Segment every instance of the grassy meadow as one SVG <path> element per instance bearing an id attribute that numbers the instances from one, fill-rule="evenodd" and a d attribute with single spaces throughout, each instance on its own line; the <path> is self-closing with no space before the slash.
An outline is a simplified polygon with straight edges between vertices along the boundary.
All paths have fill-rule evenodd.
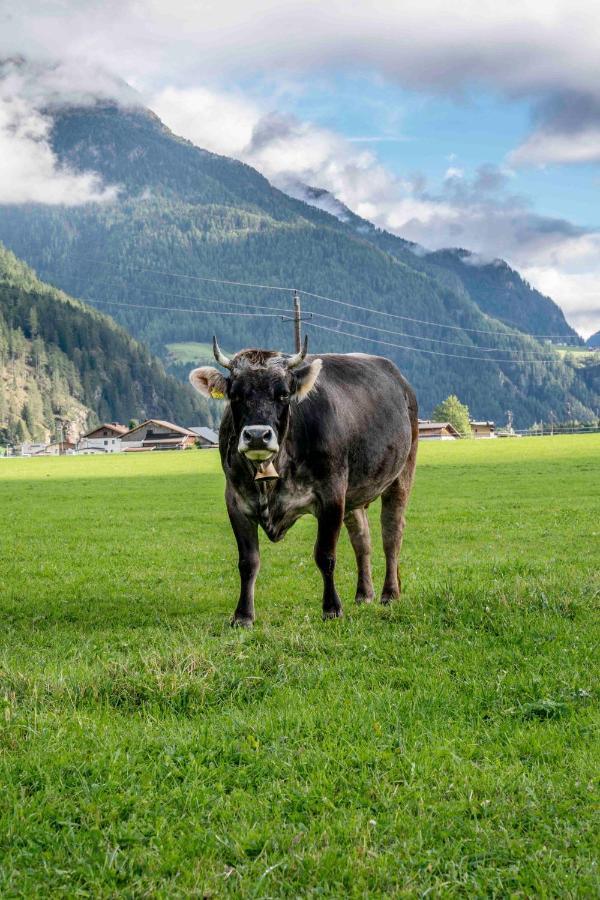
<path id="1" fill-rule="evenodd" d="M 193 342 L 166 343 L 166 348 L 170 357 L 173 361 L 193 365 L 212 364 L 214 357 L 212 344 Z"/>
<path id="2" fill-rule="evenodd" d="M 236 554 L 223 503 L 223 479 L 215 451 L 0 461 L 0 703 L 0 897 L 373 897 L 590 897 L 598 895 L 600 502 L 600 435 L 422 444 L 405 539 L 402 600 L 390 608 L 353 605 L 355 568 L 347 535 L 339 542 L 338 581 L 347 616 L 324 624 L 320 617 L 320 577 L 312 561 L 315 521 L 303 518 L 278 546 L 263 541 L 263 564 L 257 587 L 257 624 L 252 631 L 227 626 L 237 598 Z M 372 511 L 375 580 L 381 587 L 383 563 L 375 504 Z"/>

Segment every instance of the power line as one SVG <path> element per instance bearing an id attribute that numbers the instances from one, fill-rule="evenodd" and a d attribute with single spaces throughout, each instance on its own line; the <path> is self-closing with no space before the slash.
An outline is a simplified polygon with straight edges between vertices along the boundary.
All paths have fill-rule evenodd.
<path id="1" fill-rule="evenodd" d="M 223 300 L 219 298 L 209 298 L 196 295 L 176 293 L 170 290 L 144 287 L 142 293 L 149 293 L 178 298 L 198 300 L 204 303 L 216 303 L 228 306 L 240 307 L 246 309 L 264 309 L 289 314 L 289 307 L 279 307 L 268 305 L 259 304 L 252 302 L 240 302 Z M 122 287 L 123 283 L 116 279 L 104 279 L 104 283 L 117 285 Z"/>
<path id="2" fill-rule="evenodd" d="M 305 325 L 335 334 L 348 336 L 356 339 L 409 351 L 417 352 L 446 357 L 476 361 L 485 361 L 498 363 L 517 364 L 538 362 L 543 363 L 555 363 L 561 361 L 557 359 L 540 359 L 536 358 L 524 359 L 499 359 L 491 357 L 477 357 L 465 355 L 451 354 L 419 347 L 412 347 L 355 334 L 315 323 L 305 321 Z M 78 298 L 86 302 L 95 304 L 97 303 L 144 310 L 210 314 L 214 314 L 215 310 L 160 306 L 141 304 L 133 304 L 118 301 Z M 237 316 L 263 318 L 282 318 L 278 313 L 229 312 L 225 311 L 219 311 L 219 315 L 226 316 Z"/>
<path id="3" fill-rule="evenodd" d="M 527 332 L 520 332 L 515 335 L 509 331 L 503 332 L 481 329 L 477 329 L 446 323 L 441 323 L 419 319 L 359 305 L 320 294 L 298 288 L 221 279 L 212 277 L 186 274 L 134 265 L 125 263 L 128 268 L 140 271 L 146 271 L 170 277 L 181 278 L 226 285 L 279 291 L 291 293 L 296 289 L 299 294 L 370 313 L 436 327 L 484 334 L 514 336 L 518 337 L 522 335 L 537 338 L 552 338 L 571 339 L 571 336 L 562 334 L 531 334 Z M 117 269 L 122 267 L 104 260 L 99 260 L 83 256 L 74 256 L 73 258 L 108 266 Z"/>
<path id="4" fill-rule="evenodd" d="M 300 294 L 320 299 L 336 304 L 355 309 L 388 317 L 441 328 L 498 336 L 519 337 L 523 336 L 527 337 L 550 338 L 554 337 L 567 338 L 567 335 L 534 335 L 527 332 L 512 333 L 470 328 L 469 327 L 449 324 L 438 323 L 431 321 L 414 318 L 371 308 L 332 298 L 322 295 L 298 289 Z"/>
<path id="5" fill-rule="evenodd" d="M 448 340 L 422 336 L 409 333 L 388 328 L 384 328 L 328 315 L 323 313 L 314 312 L 313 315 L 333 321 L 349 324 L 360 328 L 364 328 L 380 332 L 402 336 L 417 340 L 439 343 L 462 348 L 465 350 L 471 350 L 481 352 L 493 352 L 518 353 L 523 351 L 499 347 L 485 347 L 477 345 L 472 345 Z M 532 349 L 531 352 L 545 352 L 542 348 L 538 351 Z M 560 359 L 557 355 L 556 360 Z M 506 337 L 512 337 L 510 334 Z"/>
<path id="6" fill-rule="evenodd" d="M 86 298 L 77 298 L 93 305 L 98 303 L 145 310 L 155 310 L 175 312 L 198 313 L 215 314 L 216 310 L 210 309 L 185 308 L 160 306 L 141 304 L 133 304 L 119 301 L 105 300 Z M 270 314 L 268 313 L 238 312 L 218 311 L 218 316 L 235 316 L 273 318 L 281 319 L 281 315 L 277 313 Z"/>
<path id="7" fill-rule="evenodd" d="M 496 352 L 517 353 L 521 351 L 508 348 L 496 347 L 486 347 L 415 334 L 381 327 L 333 316 L 317 311 L 310 314 L 332 321 L 350 324 L 359 328 L 363 328 L 410 338 L 416 340 L 434 342 L 481 352 Z M 243 303 L 215 298 L 200 297 L 195 295 L 175 293 L 162 289 L 144 288 L 144 292 L 179 298 L 198 300 L 204 303 L 212 303 L 238 307 L 245 309 L 265 309 L 283 313 L 289 313 L 288 308 L 253 303 Z M 526 336 L 506 334 L 501 333 L 508 339 L 517 338 L 521 339 Z M 106 283 L 121 285 L 120 281 L 112 279 L 105 279 Z M 545 352 L 542 348 L 540 350 L 530 352 Z"/>
<path id="8" fill-rule="evenodd" d="M 137 266 L 127 263 L 126 265 L 130 268 L 141 271 L 146 271 L 161 275 L 202 281 L 233 286 L 247 287 L 289 292 L 295 289 L 292 288 L 272 285 L 255 283 L 251 283 L 229 280 L 219 279 L 211 277 L 178 273 L 155 269 L 150 267 Z M 72 258 L 85 260 L 97 264 L 107 265 L 116 268 L 120 267 L 105 260 L 101 260 L 80 256 L 75 256 Z"/>
<path id="9" fill-rule="evenodd" d="M 477 357 L 454 354 L 449 354 L 442 351 L 431 350 L 424 348 L 411 347 L 362 335 L 358 335 L 348 332 L 328 327 L 312 322 L 304 323 L 309 327 L 331 332 L 335 334 L 348 336 L 360 340 L 364 340 L 381 345 L 389 346 L 394 348 L 446 357 L 474 361 L 481 361 L 510 364 L 535 363 L 555 363 L 560 361 L 555 358 L 551 359 L 540 359 L 536 358 L 515 360 L 499 359 L 488 357 Z"/>

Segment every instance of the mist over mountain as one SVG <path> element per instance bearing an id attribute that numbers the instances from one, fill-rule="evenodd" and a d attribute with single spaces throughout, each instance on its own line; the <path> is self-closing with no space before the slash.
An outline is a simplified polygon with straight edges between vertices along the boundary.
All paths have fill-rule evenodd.
<path id="1" fill-rule="evenodd" d="M 348 307 L 304 294 L 302 301 L 313 352 L 360 350 L 388 355 L 395 360 L 416 388 L 424 415 L 449 393 L 457 393 L 476 416 L 503 420 L 509 408 L 520 426 L 570 410 L 578 419 L 590 416 L 598 401 L 597 388 L 552 350 L 525 334 L 558 334 L 577 339 L 557 306 L 527 285 L 505 264 L 474 265 L 464 250 L 424 255 L 416 246 L 321 201 L 320 208 L 280 192 L 255 170 L 233 159 L 209 153 L 172 134 L 155 115 L 142 108 L 101 102 L 91 105 L 52 110 L 51 146 L 60 164 L 72 172 L 93 172 L 117 192 L 114 200 L 73 206 L 14 203 L 0 208 L 0 238 L 46 280 L 108 312 L 138 338 L 166 357 L 165 344 L 176 341 L 209 341 L 214 332 L 229 350 L 252 344 L 290 349 L 292 333 L 289 321 L 280 321 L 290 307 L 291 293 L 211 283 L 210 278 L 297 288 L 352 304 Z"/>

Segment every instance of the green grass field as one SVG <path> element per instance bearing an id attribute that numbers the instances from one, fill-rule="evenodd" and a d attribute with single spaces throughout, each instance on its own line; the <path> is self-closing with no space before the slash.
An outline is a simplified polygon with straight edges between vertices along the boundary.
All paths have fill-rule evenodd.
<path id="1" fill-rule="evenodd" d="M 593 363 L 595 362 L 600 363 L 600 355 L 589 349 L 583 347 L 568 345 L 553 345 L 553 349 L 557 351 L 562 356 L 570 356 L 574 363 L 579 366 Z"/>
<path id="2" fill-rule="evenodd" d="M 373 897 L 597 897 L 599 729 L 600 435 L 422 445 L 405 540 L 402 600 L 391 608 L 353 605 L 354 567 L 346 534 L 340 543 L 338 571 L 346 618 L 322 623 L 320 616 L 320 577 L 311 560 L 314 520 L 304 518 L 279 546 L 263 541 L 263 565 L 257 588 L 257 626 L 248 632 L 227 626 L 237 598 L 236 556 L 223 502 L 223 481 L 216 452 L 0 461 L 1 563 L 0 730 L 0 896 L 5 897 Z M 377 509 L 373 507 L 376 577 L 383 580 Z"/>
<path id="3" fill-rule="evenodd" d="M 181 342 L 179 343 L 167 343 L 166 347 L 170 357 L 173 361 L 193 365 L 212 364 L 214 360 L 212 344 L 193 342 Z"/>

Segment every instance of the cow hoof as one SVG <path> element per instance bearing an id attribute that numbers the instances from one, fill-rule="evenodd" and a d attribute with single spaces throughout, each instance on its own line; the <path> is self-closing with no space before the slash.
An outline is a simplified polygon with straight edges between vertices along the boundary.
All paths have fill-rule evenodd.
<path id="1" fill-rule="evenodd" d="M 253 628 L 253 620 L 248 617 L 234 617 L 231 622 L 231 626 L 235 628 Z"/>
<path id="2" fill-rule="evenodd" d="M 381 597 L 381 604 L 386 606 L 390 605 L 394 601 L 399 600 L 399 594 L 383 594 Z"/>
<path id="3" fill-rule="evenodd" d="M 358 604 L 367 604 L 372 602 L 374 598 L 374 595 L 357 594 L 354 601 Z"/>
<path id="4" fill-rule="evenodd" d="M 322 616 L 323 620 L 334 619 L 343 617 L 343 611 L 341 608 L 337 609 L 333 609 L 323 610 Z"/>

